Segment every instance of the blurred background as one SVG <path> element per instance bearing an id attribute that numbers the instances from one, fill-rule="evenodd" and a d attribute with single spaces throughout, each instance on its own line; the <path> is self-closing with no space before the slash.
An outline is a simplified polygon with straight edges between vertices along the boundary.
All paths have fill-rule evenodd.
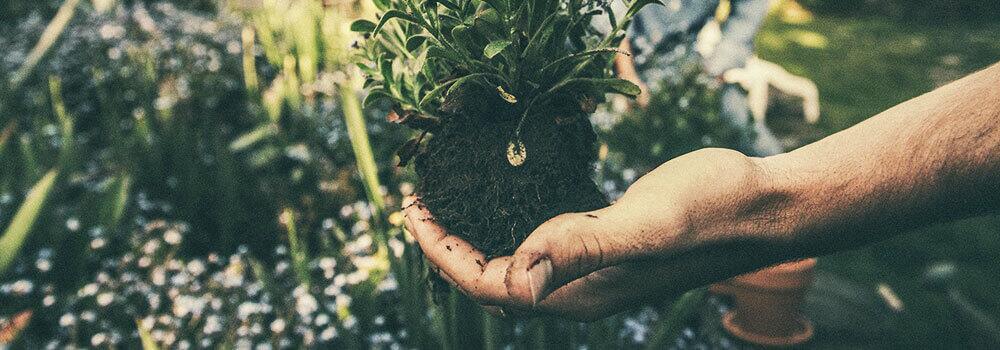
<path id="1" fill-rule="evenodd" d="M 747 346 L 706 325 L 721 305 L 698 294 L 647 306 L 588 325 L 547 319 L 516 321 L 495 319 L 455 292 L 431 290 L 422 258 L 401 226 L 400 199 L 416 189 L 417 180 L 409 169 L 395 167 L 394 150 L 411 136 L 408 129 L 384 122 L 384 109 L 362 110 L 364 80 L 352 62 L 351 47 L 358 37 L 347 28 L 354 18 L 375 18 L 375 6 L 366 0 L 225 1 L 15 0 L 0 3 L 0 248 L 0 348 L 342 348 L 739 348 Z M 848 127 L 887 108 L 1000 60 L 1000 3 L 987 0 L 775 0 L 756 41 L 756 55 L 816 84 L 821 108 L 818 123 L 807 123 L 801 97 L 772 87 L 766 103 L 767 123 L 788 150 Z M 981 346 L 991 330 L 967 311 L 990 320 L 1000 315 L 1000 217 L 992 216 L 927 228 L 867 248 L 820 258 L 819 269 L 833 285 L 810 305 L 825 310 L 831 347 L 967 348 Z M 603 139 L 597 181 L 612 198 L 654 165 L 701 147 L 728 147 L 737 131 L 719 121 L 717 85 L 693 67 L 658 85 L 645 111 L 611 103 L 593 117 Z"/>

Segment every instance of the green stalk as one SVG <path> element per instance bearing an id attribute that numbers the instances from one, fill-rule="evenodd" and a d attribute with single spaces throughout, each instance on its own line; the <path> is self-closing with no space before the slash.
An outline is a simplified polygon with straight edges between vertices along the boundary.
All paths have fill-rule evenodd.
<path id="1" fill-rule="evenodd" d="M 46 200 L 49 196 L 60 170 L 55 169 L 50 171 L 39 181 L 30 190 L 8 226 L 0 238 L 0 274 L 7 270 L 20 250 L 32 228 L 36 222 Z"/>
<path id="2" fill-rule="evenodd" d="M 341 107 L 343 112 L 348 133 L 355 156 L 358 168 L 363 180 L 368 198 L 374 209 L 374 217 L 381 219 L 381 216 L 385 209 L 385 203 L 381 191 L 381 186 L 378 177 L 378 171 L 367 132 L 366 123 L 359 99 L 350 81 L 339 84 L 339 95 L 341 99 Z"/>
<path id="3" fill-rule="evenodd" d="M 25 61 L 12 75 L 9 90 L 12 92 L 17 90 L 23 82 L 34 70 L 41 59 L 58 39 L 73 16 L 80 0 L 68 0 L 61 5 L 56 14 L 44 30 L 41 35 L 38 42 L 29 53 Z"/>
<path id="4" fill-rule="evenodd" d="M 242 61 L 244 77 L 244 82 L 248 92 L 252 95 L 256 95 L 259 89 L 256 68 L 255 59 L 253 51 L 255 42 L 255 31 L 249 26 L 245 26 L 242 31 L 241 36 L 243 52 L 242 53 Z"/>
<path id="5" fill-rule="evenodd" d="M 660 349 L 664 348 L 678 337 L 683 329 L 685 322 L 695 315 L 703 304 L 708 294 L 707 288 L 700 288 L 688 292 L 684 294 L 672 304 L 670 308 L 663 314 L 664 319 L 654 328 L 652 336 L 646 346 L 647 349 Z"/>
<path id="6" fill-rule="evenodd" d="M 289 250 L 292 258 L 293 268 L 296 273 L 300 283 L 307 286 L 311 285 L 311 281 L 308 269 L 308 254 L 299 239 L 297 231 L 296 220 L 294 212 L 291 208 L 285 208 L 280 215 L 280 221 L 286 227 L 289 244 Z"/>

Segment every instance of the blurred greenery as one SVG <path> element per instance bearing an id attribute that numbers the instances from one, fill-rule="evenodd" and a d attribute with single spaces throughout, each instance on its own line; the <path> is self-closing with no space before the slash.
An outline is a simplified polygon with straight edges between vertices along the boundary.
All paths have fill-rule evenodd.
<path id="1" fill-rule="evenodd" d="M 810 130 L 797 123 L 773 117 L 772 125 L 788 136 L 812 139 L 844 129 L 899 103 L 929 91 L 938 86 L 1000 61 L 1000 22 L 985 23 L 953 19 L 942 23 L 917 23 L 872 16 L 846 18 L 819 14 L 810 20 L 778 10 L 769 18 L 757 40 L 757 52 L 760 57 L 778 63 L 793 73 L 811 78 L 819 87 L 823 114 L 817 130 Z M 1000 239 L 1000 217 L 992 216 L 927 228 L 868 247 L 820 259 L 820 269 L 831 271 L 874 290 L 876 283 L 886 283 L 894 289 L 905 304 L 905 311 L 898 314 L 897 341 L 900 348 L 946 348 L 982 346 L 976 336 L 947 303 L 945 296 L 930 290 L 922 284 L 922 273 L 935 261 L 955 261 L 959 267 L 959 276 L 955 285 L 990 315 L 1000 315 L 1000 298 L 996 292 L 1000 286 Z M 982 1 L 983 6 L 996 6 L 996 2 Z"/>
<path id="2" fill-rule="evenodd" d="M 553 320 L 511 321 L 490 317 L 454 290 L 435 302 L 427 285 L 428 269 L 410 237 L 400 228 L 399 199 L 414 190 L 412 173 L 391 166 L 394 149 L 411 135 L 401 128 L 384 126 L 384 111 L 357 109 L 361 81 L 345 55 L 355 38 L 346 29 L 352 17 L 374 18 L 371 3 L 348 1 L 138 1 L 80 0 L 67 25 L 16 90 L 4 85 L 0 101 L 0 267 L 0 339 L 18 338 L 13 348 L 55 346 L 172 348 L 187 345 L 230 348 L 258 344 L 276 347 L 337 346 L 343 348 L 535 348 L 543 345 L 564 348 L 659 348 L 673 338 L 701 302 L 704 291 L 587 325 Z M 771 15 L 758 39 L 758 54 L 818 83 L 824 114 L 818 127 L 805 126 L 781 98 L 772 109 L 771 124 L 793 145 L 844 129 L 880 111 L 999 60 L 1000 24 L 943 17 L 934 23 L 865 14 L 864 6 L 837 12 L 833 1 L 804 1 L 816 14 L 786 5 Z M 895 331 L 900 348 L 947 348 L 980 346 L 944 298 L 920 284 L 925 267 L 936 260 L 954 260 L 960 266 L 957 287 L 992 315 L 999 315 L 1000 217 L 987 217 L 929 228 L 870 247 L 822 258 L 819 266 L 870 288 L 881 282 L 894 288 L 905 304 Z M 636 152 L 609 157 L 600 177 L 612 194 L 637 176 L 636 164 L 654 162 L 706 145 L 724 145 L 732 134 L 717 121 L 711 85 L 694 73 L 652 101 L 670 119 L 645 119 L 640 112 L 605 134 L 614 149 Z M 0 2 L 0 80 L 12 81 L 64 1 Z M 663 135 L 671 135 L 652 159 L 638 153 L 653 150 Z"/>

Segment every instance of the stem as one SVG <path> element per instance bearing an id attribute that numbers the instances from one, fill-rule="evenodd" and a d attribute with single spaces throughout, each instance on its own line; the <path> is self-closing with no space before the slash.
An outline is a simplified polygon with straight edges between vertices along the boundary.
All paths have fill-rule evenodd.
<path id="1" fill-rule="evenodd" d="M 58 39 L 73 16 L 80 0 L 68 0 L 61 5 L 56 14 L 51 21 L 46 27 L 42 33 L 37 44 L 32 49 L 23 64 L 13 73 L 9 90 L 12 92 L 18 89 L 23 82 L 34 70 L 41 59 Z"/>
<path id="2" fill-rule="evenodd" d="M 357 166 L 365 186 L 368 198 L 374 209 L 373 217 L 380 218 L 385 209 L 385 205 L 378 176 L 378 171 L 367 132 L 366 124 L 361 106 L 355 91 L 352 87 L 351 80 L 355 79 L 351 77 L 348 81 L 339 85 L 339 93 L 341 100 L 341 107 L 343 112 L 348 133 L 356 159 Z"/>

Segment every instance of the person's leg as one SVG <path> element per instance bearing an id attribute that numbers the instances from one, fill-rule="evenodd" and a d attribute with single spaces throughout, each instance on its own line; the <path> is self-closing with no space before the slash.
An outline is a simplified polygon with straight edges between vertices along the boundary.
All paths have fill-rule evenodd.
<path id="1" fill-rule="evenodd" d="M 742 130 L 736 149 L 750 156 L 760 157 L 774 155 L 784 152 L 780 142 L 763 122 L 758 122 L 751 118 L 746 94 L 741 87 L 735 84 L 726 84 L 721 90 L 721 116 L 729 124 Z"/>

